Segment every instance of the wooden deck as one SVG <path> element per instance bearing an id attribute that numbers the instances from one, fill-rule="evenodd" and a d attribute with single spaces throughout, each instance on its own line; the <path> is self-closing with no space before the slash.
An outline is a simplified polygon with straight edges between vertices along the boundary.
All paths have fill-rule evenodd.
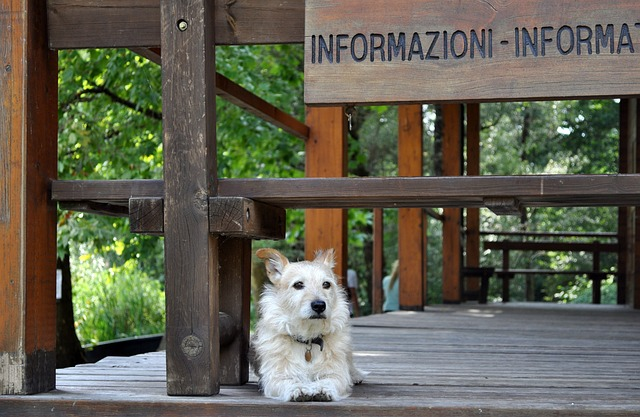
<path id="1" fill-rule="evenodd" d="M 164 353 L 160 352 L 128 358 L 106 358 L 99 363 L 58 370 L 57 391 L 31 396 L 0 396 L 0 416 L 147 416 L 281 416 L 285 415 L 306 416 L 537 416 L 640 416 L 640 312 L 617 306 L 525 304 L 475 305 L 429 307 L 425 312 L 400 312 L 354 319 L 355 358 L 359 367 L 370 372 L 363 385 L 355 387 L 353 396 L 339 403 L 281 403 L 261 397 L 254 382 L 242 387 L 224 387 L 220 395 L 213 397 L 168 397 L 166 393 Z"/>

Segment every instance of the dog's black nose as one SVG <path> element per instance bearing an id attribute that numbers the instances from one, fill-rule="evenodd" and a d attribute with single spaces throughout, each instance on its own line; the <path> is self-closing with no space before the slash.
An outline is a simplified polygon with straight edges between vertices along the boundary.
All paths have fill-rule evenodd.
<path id="1" fill-rule="evenodd" d="M 316 300 L 311 302 L 311 307 L 313 311 L 319 314 L 324 312 L 326 309 L 326 303 L 323 301 L 319 300 Z"/>

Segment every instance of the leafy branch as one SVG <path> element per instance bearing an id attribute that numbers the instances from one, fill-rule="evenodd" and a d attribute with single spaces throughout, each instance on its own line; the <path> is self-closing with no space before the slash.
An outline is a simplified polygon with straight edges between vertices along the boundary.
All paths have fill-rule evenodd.
<path id="1" fill-rule="evenodd" d="M 83 89 L 75 93 L 71 99 L 61 104 L 61 108 L 65 111 L 73 104 L 80 102 L 85 102 L 93 100 L 89 96 L 101 95 L 102 94 L 108 97 L 110 100 L 123 106 L 138 112 L 147 117 L 157 120 L 162 120 L 162 113 L 151 109 L 143 109 L 135 103 L 118 95 L 113 91 L 103 86 L 95 86 L 95 87 Z"/>

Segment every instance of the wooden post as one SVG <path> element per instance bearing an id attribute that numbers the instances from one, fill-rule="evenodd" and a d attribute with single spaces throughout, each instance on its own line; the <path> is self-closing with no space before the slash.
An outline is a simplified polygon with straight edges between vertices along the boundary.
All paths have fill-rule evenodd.
<path id="1" fill-rule="evenodd" d="M 45 0 L 14 1 L 2 0 L 0 16 L 0 159 L 0 315 L 0 394 L 29 394 L 47 391 L 55 388 L 56 320 L 56 205 L 51 202 L 49 192 L 50 181 L 57 176 L 57 54 L 47 48 L 46 5 Z"/>
<path id="2" fill-rule="evenodd" d="M 310 136 L 306 143 L 306 163 L 305 176 L 310 177 L 344 177 L 347 173 L 347 143 L 346 138 L 347 130 L 345 111 L 343 107 L 308 107 L 306 113 L 306 124 L 310 130 Z M 337 275 L 343 278 L 343 283 L 346 287 L 347 255 L 347 211 L 343 209 L 306 209 L 305 214 L 305 255 L 308 259 L 313 257 L 316 250 L 334 248 L 336 255 L 336 266 L 334 270 Z"/>
<path id="3" fill-rule="evenodd" d="M 480 175 L 480 104 L 476 103 L 471 103 L 466 105 L 467 109 L 467 145 L 466 149 L 467 153 L 466 175 L 471 176 L 476 176 Z M 466 267 L 480 267 L 480 212 L 478 208 L 466 208 Z M 480 277 L 468 277 L 461 285 L 466 285 L 467 299 L 477 299 L 480 288 Z"/>
<path id="4" fill-rule="evenodd" d="M 599 241 L 594 241 L 594 249 L 592 253 L 592 269 L 594 273 L 590 276 L 592 283 L 592 304 L 601 304 L 601 290 L 602 280 L 606 279 L 606 275 L 599 270 L 601 269 Z"/>
<path id="5" fill-rule="evenodd" d="M 400 208 L 398 215 L 399 286 L 399 300 L 400 308 L 404 310 L 422 310 L 426 302 L 426 244 L 425 215 L 422 208 Z M 400 105 L 398 109 L 398 125 L 399 129 L 398 144 L 398 176 L 423 176 L 423 138 L 422 105 Z"/>
<path id="6" fill-rule="evenodd" d="M 627 291 L 627 302 L 635 309 L 640 309 L 640 214 L 638 207 L 634 207 L 634 216 L 633 216 L 635 224 L 632 243 L 633 259 L 632 265 L 634 273 L 628 276 L 626 291 Z M 629 150 L 633 150 L 633 173 L 640 173 L 640 126 L 637 124 L 640 117 L 640 106 L 637 98 L 630 100 L 631 105 L 628 113 L 629 121 L 629 140 L 632 143 Z"/>
<path id="7" fill-rule="evenodd" d="M 505 248 L 503 251 L 503 262 L 502 267 L 503 271 L 502 288 L 502 302 L 505 303 L 510 301 L 510 281 L 514 274 L 506 272 L 510 270 L 510 250 Z"/>
<path id="8" fill-rule="evenodd" d="M 617 296 L 619 304 L 628 304 L 637 308 L 640 307 L 640 303 L 635 303 L 634 296 L 635 291 L 637 259 L 636 252 L 638 246 L 636 224 L 636 207 L 623 207 L 619 209 L 618 229 L 620 250 L 618 261 L 618 292 Z M 620 148 L 619 169 L 620 173 L 633 173 L 637 171 L 636 161 L 637 145 L 637 114 L 638 110 L 637 99 L 622 99 L 620 106 Z"/>
<path id="9" fill-rule="evenodd" d="M 208 197 L 215 195 L 217 185 L 215 87 L 215 75 L 214 3 L 204 0 L 161 0 L 161 7 L 163 92 L 164 166 L 165 199 L 164 204 L 164 228 L 167 316 L 166 331 L 167 353 L 167 391 L 169 395 L 212 395 L 219 392 L 220 354 L 218 321 L 219 305 L 219 249 L 217 237 L 209 233 Z"/>
<path id="10" fill-rule="evenodd" d="M 444 208 L 443 235 L 443 303 L 459 303 L 461 299 L 461 240 L 460 234 L 461 230 L 462 210 L 458 208 Z M 462 172 L 462 105 L 456 104 L 446 104 L 442 106 L 443 134 L 443 176 L 459 176 Z"/>
<path id="11" fill-rule="evenodd" d="M 251 240 L 240 238 L 226 238 L 221 240 L 219 247 L 220 253 L 220 310 L 230 316 L 233 320 L 237 334 L 230 345 L 220 347 L 220 383 L 224 385 L 240 385 L 246 383 L 249 378 L 249 364 L 247 355 L 249 347 L 251 280 Z"/>
<path id="12" fill-rule="evenodd" d="M 382 309 L 384 297 L 384 291 L 382 287 L 382 282 L 384 275 L 384 212 L 382 208 L 373 209 L 373 256 L 372 291 L 372 313 L 377 314 L 382 313 Z"/>

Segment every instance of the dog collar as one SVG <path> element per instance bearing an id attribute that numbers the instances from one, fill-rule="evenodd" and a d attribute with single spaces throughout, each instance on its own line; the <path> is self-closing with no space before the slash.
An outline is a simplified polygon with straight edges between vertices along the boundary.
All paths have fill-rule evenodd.
<path id="1" fill-rule="evenodd" d="M 323 351 L 324 343 L 322 336 L 317 337 L 312 339 L 304 339 L 298 336 L 293 338 L 296 342 L 301 343 L 306 345 L 305 358 L 306 362 L 310 362 L 312 358 L 311 352 L 313 344 L 317 344 L 320 348 L 321 353 Z"/>

